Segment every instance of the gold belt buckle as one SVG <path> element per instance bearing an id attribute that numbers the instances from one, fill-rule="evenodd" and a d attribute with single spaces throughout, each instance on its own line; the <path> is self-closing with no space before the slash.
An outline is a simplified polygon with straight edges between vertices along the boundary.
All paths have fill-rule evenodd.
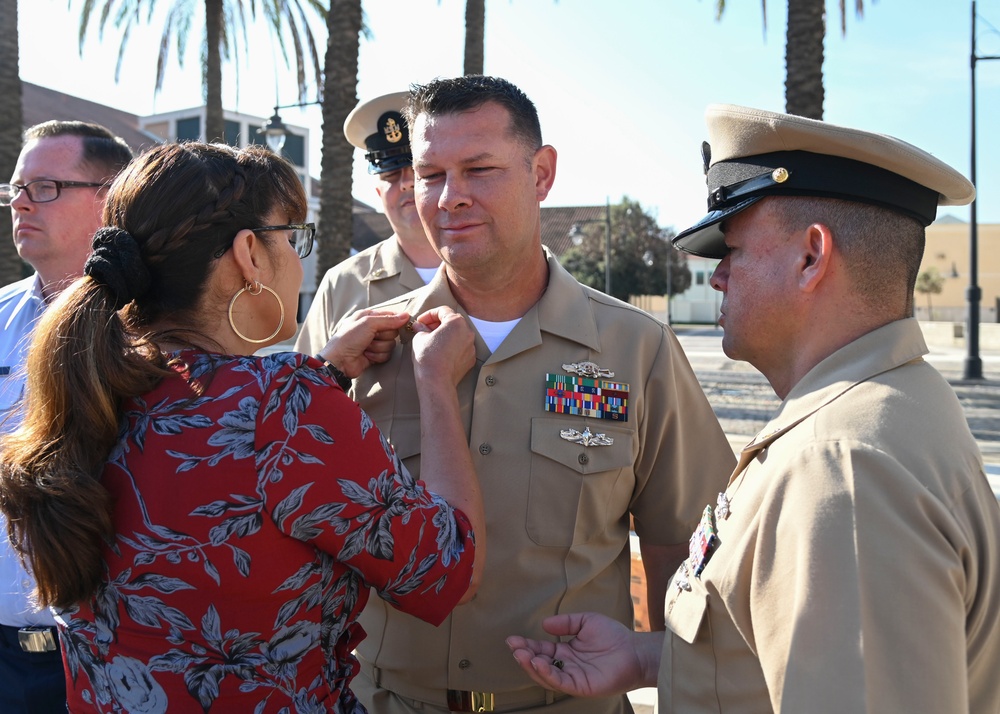
<path id="1" fill-rule="evenodd" d="M 47 627 L 25 627 L 18 630 L 18 640 L 22 651 L 32 653 L 38 653 L 58 650 L 58 645 L 51 629 Z"/>
<path id="2" fill-rule="evenodd" d="M 448 689 L 447 692 L 447 701 L 449 710 L 456 712 L 494 712 L 494 696 L 492 692 L 480 692 Z"/>

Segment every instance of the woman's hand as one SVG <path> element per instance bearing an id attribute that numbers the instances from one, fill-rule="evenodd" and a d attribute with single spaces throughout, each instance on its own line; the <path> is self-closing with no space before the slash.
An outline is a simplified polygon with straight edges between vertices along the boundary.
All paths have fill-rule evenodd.
<path id="1" fill-rule="evenodd" d="M 364 309 L 355 312 L 341 320 L 326 346 L 320 351 L 319 356 L 336 367 L 348 377 L 355 378 L 371 365 L 386 362 L 391 356 L 396 343 L 399 329 L 405 326 L 410 318 L 408 312 L 396 313 Z"/>
<path id="2" fill-rule="evenodd" d="M 475 363 L 474 331 L 465 318 L 447 306 L 441 306 L 429 310 L 418 316 L 412 324 L 414 370 L 418 388 L 423 384 L 444 380 L 452 387 L 456 386 Z"/>

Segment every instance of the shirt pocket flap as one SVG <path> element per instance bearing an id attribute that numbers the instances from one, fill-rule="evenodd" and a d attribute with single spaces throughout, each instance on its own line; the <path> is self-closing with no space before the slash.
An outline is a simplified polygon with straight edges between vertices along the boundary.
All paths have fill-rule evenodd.
<path id="1" fill-rule="evenodd" d="M 581 474 L 601 473 L 632 467 L 634 456 L 632 445 L 634 434 L 630 429 L 603 425 L 595 427 L 581 421 L 576 422 L 562 418 L 534 417 L 532 421 L 531 440 L 531 449 L 534 454 L 545 457 Z M 586 446 L 582 443 L 565 438 L 561 434 L 572 429 L 580 435 L 589 426 L 593 437 L 601 436 L 611 440 L 611 444 Z"/>
<path id="2" fill-rule="evenodd" d="M 694 642 L 703 622 L 707 608 L 707 592 L 702 588 L 696 586 L 692 591 L 678 591 L 675 585 L 671 584 L 665 609 L 665 618 L 666 626 L 680 638 L 690 644 Z"/>

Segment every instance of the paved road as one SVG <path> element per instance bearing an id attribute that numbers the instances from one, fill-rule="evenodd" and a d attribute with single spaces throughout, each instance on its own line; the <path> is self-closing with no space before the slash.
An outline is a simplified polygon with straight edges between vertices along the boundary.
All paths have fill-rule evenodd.
<path id="1" fill-rule="evenodd" d="M 780 403 L 763 376 L 748 364 L 731 360 L 724 355 L 721 348 L 722 330 L 714 327 L 696 326 L 676 326 L 675 331 L 718 417 L 735 448 L 739 448 L 766 424 Z M 925 358 L 942 373 L 953 387 L 963 407 L 971 429 L 983 454 L 988 477 L 995 493 L 1000 497 L 1000 351 L 982 352 L 984 380 L 967 381 L 962 378 L 966 353 L 963 349 L 951 346 L 929 345 L 931 353 Z"/>

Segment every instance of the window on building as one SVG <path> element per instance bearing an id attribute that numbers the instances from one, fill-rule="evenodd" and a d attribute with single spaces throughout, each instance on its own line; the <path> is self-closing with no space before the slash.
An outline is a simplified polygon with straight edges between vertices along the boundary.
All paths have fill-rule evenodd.
<path id="1" fill-rule="evenodd" d="M 225 120 L 224 125 L 224 131 L 225 143 L 231 146 L 238 147 L 240 143 L 241 124 L 239 122 L 230 120 Z"/>
<path id="2" fill-rule="evenodd" d="M 177 141 L 192 140 L 196 141 L 201 139 L 201 119 L 197 116 L 184 118 L 177 119 L 176 125 Z"/>
<path id="3" fill-rule="evenodd" d="M 296 166 L 305 166 L 305 140 L 304 136 L 297 135 L 288 131 L 282 153 L 283 156 Z M 247 144 L 255 144 L 266 145 L 266 139 L 264 133 L 257 133 L 261 126 L 248 126 L 249 134 L 247 138 Z"/>
<path id="4" fill-rule="evenodd" d="M 695 277 L 696 285 L 705 285 L 705 273 L 701 271 L 697 271 Z"/>
<path id="5" fill-rule="evenodd" d="M 288 131 L 282 153 L 287 159 L 297 166 L 305 166 L 304 146 L 305 144 L 304 137 Z"/>

